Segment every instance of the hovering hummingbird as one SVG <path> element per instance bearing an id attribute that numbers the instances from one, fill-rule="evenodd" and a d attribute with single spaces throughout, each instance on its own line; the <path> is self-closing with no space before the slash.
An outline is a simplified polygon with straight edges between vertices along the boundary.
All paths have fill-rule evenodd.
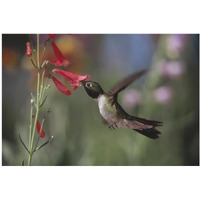
<path id="1" fill-rule="evenodd" d="M 118 93 L 122 91 L 123 90 L 135 80 L 145 73 L 148 70 L 143 70 L 129 76 L 125 78 L 114 86 L 109 92 L 105 93 L 102 88 L 97 82 L 89 81 L 82 81 L 82 83 L 88 95 L 97 101 L 100 113 L 104 120 L 109 124 L 109 128 L 112 129 L 120 127 L 133 129 L 134 130 L 152 139 L 154 139 L 158 138 L 161 133 L 157 130 L 154 128 L 157 126 L 163 126 L 162 122 L 150 120 L 129 115 L 120 105 L 117 100 Z"/>

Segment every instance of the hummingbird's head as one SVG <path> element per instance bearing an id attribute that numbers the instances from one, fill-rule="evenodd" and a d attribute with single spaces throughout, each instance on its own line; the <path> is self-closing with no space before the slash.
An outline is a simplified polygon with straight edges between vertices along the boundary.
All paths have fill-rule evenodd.
<path id="1" fill-rule="evenodd" d="M 98 96 L 104 93 L 103 89 L 101 87 L 97 82 L 89 81 L 81 81 L 81 82 L 83 85 L 86 91 L 89 96 L 96 99 L 97 97 L 98 99 Z"/>

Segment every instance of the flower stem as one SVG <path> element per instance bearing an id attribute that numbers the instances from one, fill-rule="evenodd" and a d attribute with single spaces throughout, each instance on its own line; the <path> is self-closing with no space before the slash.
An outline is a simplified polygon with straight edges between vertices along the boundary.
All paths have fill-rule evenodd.
<path id="1" fill-rule="evenodd" d="M 31 102 L 31 106 L 30 119 L 30 125 L 29 129 L 30 127 L 29 132 L 29 150 L 31 146 L 32 129 L 32 121 L 33 115 L 32 117 L 33 113 L 33 106 Z"/>
<path id="2" fill-rule="evenodd" d="M 41 83 L 40 92 L 39 99 L 40 105 L 42 101 L 42 97 L 44 85 L 44 77 L 45 71 L 43 71 L 42 76 Z"/>
<path id="3" fill-rule="evenodd" d="M 37 86 L 37 100 L 36 104 L 37 108 L 36 109 L 36 113 L 34 123 L 33 130 L 31 136 L 31 142 L 29 152 L 30 152 L 29 155 L 28 162 L 28 166 L 31 166 L 31 163 L 34 150 L 33 148 L 34 146 L 34 142 L 36 130 L 36 126 L 38 118 L 40 108 L 39 105 L 40 88 L 40 67 L 39 50 L 39 34 L 37 34 L 37 65 L 38 69 Z"/>

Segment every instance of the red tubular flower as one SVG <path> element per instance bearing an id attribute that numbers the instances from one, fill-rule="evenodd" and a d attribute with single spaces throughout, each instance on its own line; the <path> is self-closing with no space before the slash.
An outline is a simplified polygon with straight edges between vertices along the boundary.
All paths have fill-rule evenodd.
<path id="1" fill-rule="evenodd" d="M 27 42 L 26 45 L 27 46 L 26 53 L 27 56 L 30 57 L 32 56 L 31 45 L 30 47 L 30 42 Z"/>
<path id="2" fill-rule="evenodd" d="M 72 94 L 71 93 L 70 90 L 66 87 L 59 81 L 54 77 L 52 75 L 52 79 L 54 83 L 58 90 L 62 92 L 64 94 L 68 96 Z"/>
<path id="3" fill-rule="evenodd" d="M 40 137 L 43 138 L 45 137 L 45 133 L 44 130 L 41 130 L 41 126 L 39 121 L 37 121 L 37 126 L 36 126 L 38 134 L 40 134 Z"/>
<path id="4" fill-rule="evenodd" d="M 51 43 L 55 56 L 56 56 L 57 60 L 52 60 L 51 63 L 57 66 L 63 66 L 65 67 L 69 65 L 70 64 L 72 63 L 64 57 L 64 56 L 58 48 L 54 42 L 53 40 Z"/>
<path id="5" fill-rule="evenodd" d="M 74 74 L 70 72 L 65 71 L 57 69 L 54 69 L 53 72 L 54 72 L 61 75 L 68 80 L 69 80 L 70 84 L 75 86 L 71 89 L 74 90 L 76 90 L 80 85 L 80 81 L 82 81 L 86 80 L 90 78 L 90 75 L 86 75 L 82 76 L 80 75 Z"/>

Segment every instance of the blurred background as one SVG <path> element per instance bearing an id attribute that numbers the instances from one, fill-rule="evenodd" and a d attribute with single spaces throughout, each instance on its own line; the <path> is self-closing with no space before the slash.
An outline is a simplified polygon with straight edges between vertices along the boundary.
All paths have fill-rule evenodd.
<path id="1" fill-rule="evenodd" d="M 199 165 L 199 35 L 192 34 L 188 35 L 180 34 L 163 35 L 131 34 L 82 34 L 69 35 L 63 34 L 55 36 L 55 42 L 62 52 L 72 63 L 66 70 L 82 75 L 89 74 L 92 80 L 99 82 L 105 91 L 109 90 L 115 83 L 128 75 L 143 69 L 149 69 L 149 72 L 119 94 L 119 102 L 127 112 L 135 116 L 164 122 L 164 126 L 157 128 L 163 133 L 158 140 L 152 140 L 132 130 L 119 128 L 112 131 L 102 122 L 97 105 L 86 93 L 83 87 L 79 87 L 71 96 L 65 96 L 56 88 L 50 79 L 48 83 L 52 86 L 48 91 L 48 97 L 41 111 L 45 113 L 49 107 L 54 111 L 49 114 L 44 126 L 46 137 L 41 142 L 45 141 L 53 134 L 53 141 L 34 154 L 32 165 L 49 166 L 86 166 L 91 165 L 102 166 L 178 166 Z M 8 166 L 13 165 L 21 165 L 23 159 L 27 162 L 28 155 L 18 138 L 19 132 L 26 145 L 28 142 L 31 92 L 35 93 L 37 79 L 35 70 L 26 54 L 26 44 L 31 36 L 34 44 L 36 40 L 36 35 L 12 34 L 2 34 L 2 165 Z M 44 34 L 39 37 L 42 46 L 49 35 Z M 54 58 L 50 44 L 47 48 L 47 56 Z"/>

